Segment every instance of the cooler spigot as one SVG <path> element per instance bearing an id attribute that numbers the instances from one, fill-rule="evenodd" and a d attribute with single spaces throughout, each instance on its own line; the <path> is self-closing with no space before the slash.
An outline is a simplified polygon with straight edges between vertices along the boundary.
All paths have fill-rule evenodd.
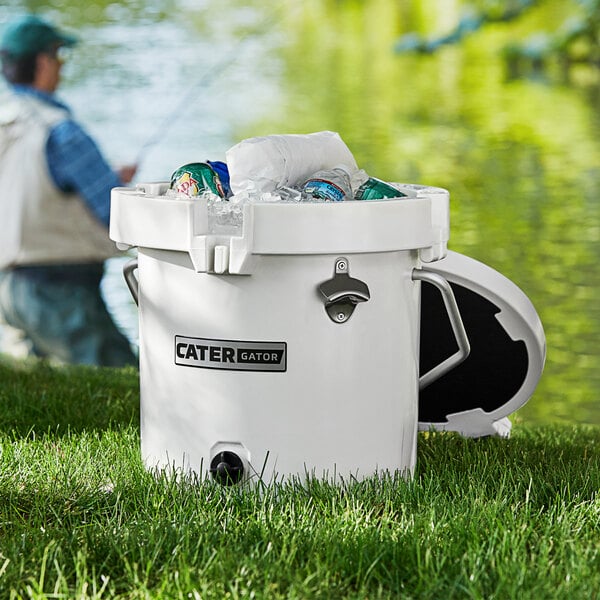
<path id="1" fill-rule="evenodd" d="M 244 473 L 244 468 L 242 460 L 237 454 L 229 451 L 222 451 L 215 455 L 211 462 L 209 471 L 214 479 L 219 483 L 223 485 L 234 485 L 238 483 L 242 480 Z"/>

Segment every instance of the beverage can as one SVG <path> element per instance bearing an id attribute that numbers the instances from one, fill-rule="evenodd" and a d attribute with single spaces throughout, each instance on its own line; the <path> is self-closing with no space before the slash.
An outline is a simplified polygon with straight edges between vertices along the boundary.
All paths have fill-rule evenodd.
<path id="1" fill-rule="evenodd" d="M 382 180 L 370 177 L 357 189 L 355 196 L 355 200 L 370 200 L 403 197 L 408 196 Z"/>
<path id="2" fill-rule="evenodd" d="M 178 193 L 183 194 L 189 197 L 196 197 L 207 191 L 212 193 L 222 198 L 226 197 L 223 186 L 216 172 L 206 163 L 190 163 L 178 168 L 171 176 L 170 188 Z"/>

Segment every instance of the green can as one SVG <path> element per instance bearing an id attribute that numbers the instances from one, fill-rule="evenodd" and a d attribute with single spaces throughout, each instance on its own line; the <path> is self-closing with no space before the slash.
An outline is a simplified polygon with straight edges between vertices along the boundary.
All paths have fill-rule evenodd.
<path id="1" fill-rule="evenodd" d="M 355 200 L 372 200 L 390 198 L 406 197 L 407 195 L 385 182 L 381 180 L 371 177 L 359 187 L 355 195 Z"/>
<path id="2" fill-rule="evenodd" d="M 170 188 L 189 197 L 197 197 L 208 191 L 222 198 L 226 198 L 223 186 L 216 172 L 206 163 L 189 163 L 178 168 L 171 176 Z"/>

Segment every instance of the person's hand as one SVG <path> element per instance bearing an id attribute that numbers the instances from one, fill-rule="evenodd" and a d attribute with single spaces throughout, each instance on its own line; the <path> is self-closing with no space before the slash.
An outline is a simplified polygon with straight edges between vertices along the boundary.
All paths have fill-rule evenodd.
<path id="1" fill-rule="evenodd" d="M 126 184 L 131 182 L 136 173 L 137 169 L 137 165 L 126 165 L 118 168 L 117 172 L 122 182 Z"/>

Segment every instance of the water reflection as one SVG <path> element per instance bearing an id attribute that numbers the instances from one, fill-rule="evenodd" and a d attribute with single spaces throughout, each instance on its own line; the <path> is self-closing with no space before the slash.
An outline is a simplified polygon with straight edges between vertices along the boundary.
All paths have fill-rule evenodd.
<path id="1" fill-rule="evenodd" d="M 573 84 L 555 78 L 510 80 L 500 55 L 503 43 L 537 23 L 556 27 L 568 9 L 559 1 L 548 1 L 517 27 L 482 31 L 459 47 L 449 47 L 432 56 L 394 55 L 393 44 L 402 33 L 454 23 L 462 4 L 431 0 L 399 3 L 385 0 L 361 3 L 308 0 L 284 5 L 234 1 L 91 2 L 84 9 L 73 2 L 27 2 L 28 8 L 45 7 L 46 14 L 79 31 L 83 41 L 69 69 L 62 93 L 114 161 L 130 161 L 158 129 L 181 99 L 212 68 L 216 75 L 204 83 L 145 155 L 138 178 L 142 181 L 165 179 L 175 167 L 190 160 L 223 159 L 225 150 L 245 136 L 325 130 L 338 130 L 363 168 L 382 178 L 441 186 L 451 190 L 452 247 L 490 265 L 517 283 L 534 302 L 547 332 L 548 354 L 546 370 L 534 398 L 519 412 L 519 419 L 542 422 L 561 420 L 600 423 L 600 385 L 598 341 L 600 337 L 599 274 L 600 222 L 600 123 L 598 73 L 590 68 L 573 72 Z M 131 336 L 136 337 L 135 311 L 121 277 L 119 262 L 109 265 L 105 289 Z M 23 8 L 24 3 L 10 0 L 0 10 L 0 19 Z"/>

